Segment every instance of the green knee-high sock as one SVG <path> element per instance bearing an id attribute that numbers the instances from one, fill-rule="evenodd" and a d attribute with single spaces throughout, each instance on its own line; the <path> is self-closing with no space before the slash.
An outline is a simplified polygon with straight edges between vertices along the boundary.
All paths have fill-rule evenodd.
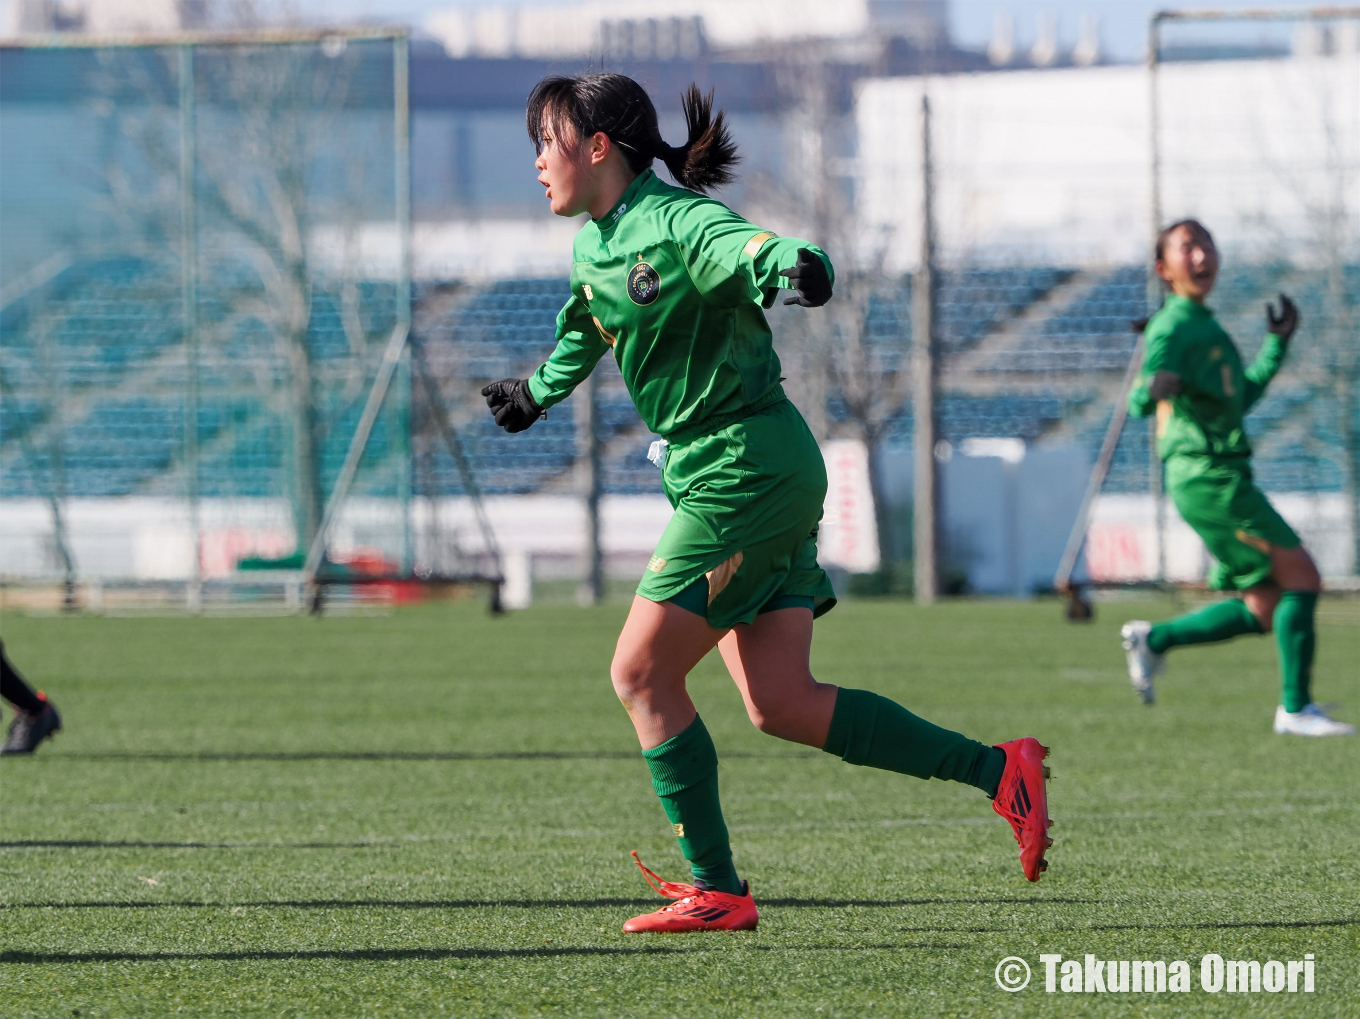
<path id="1" fill-rule="evenodd" d="M 1186 614 L 1171 620 L 1154 624 L 1148 634 L 1148 646 L 1154 653 L 1162 654 L 1173 647 L 1223 641 L 1240 635 L 1263 633 L 1260 624 L 1241 599 L 1230 599 L 1209 605 L 1195 612 Z"/>
<path id="2" fill-rule="evenodd" d="M 1272 617 L 1280 655 L 1282 686 L 1282 703 L 1286 711 L 1297 712 L 1311 702 L 1311 676 L 1316 642 L 1314 620 L 1317 597 L 1316 592 L 1286 591 L 1282 595 Z"/>
<path id="3" fill-rule="evenodd" d="M 718 787 L 718 761 L 715 747 L 701 719 L 696 716 L 695 721 L 680 734 L 652 749 L 642 751 L 650 769 L 654 787 L 695 878 L 720 891 L 741 895 L 741 883 L 733 866 L 728 833 L 721 810 Z"/>
<path id="4" fill-rule="evenodd" d="M 838 693 L 827 740 L 823 749 L 852 764 L 867 766 L 928 779 L 934 777 L 967 783 L 982 789 L 990 796 L 995 796 L 1005 765 L 1005 752 L 919 718 L 895 702 L 869 691 L 841 688 Z"/>

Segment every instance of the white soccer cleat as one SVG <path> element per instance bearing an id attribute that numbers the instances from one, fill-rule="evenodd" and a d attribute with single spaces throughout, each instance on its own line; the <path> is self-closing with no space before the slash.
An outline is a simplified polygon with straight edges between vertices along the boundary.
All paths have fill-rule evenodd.
<path id="1" fill-rule="evenodd" d="M 1317 737 L 1355 735 L 1357 731 L 1355 726 L 1335 720 L 1329 717 L 1320 705 L 1314 703 L 1310 703 L 1299 711 L 1292 713 L 1286 711 L 1283 705 L 1277 706 L 1273 727 L 1275 733 Z"/>
<path id="2" fill-rule="evenodd" d="M 1125 650 L 1130 682 L 1144 704 L 1152 705 L 1155 699 L 1153 678 L 1165 669 L 1165 656 L 1154 652 L 1149 647 L 1147 641 L 1152 625 L 1149 621 L 1136 620 L 1125 623 L 1121 630 L 1122 645 Z"/>

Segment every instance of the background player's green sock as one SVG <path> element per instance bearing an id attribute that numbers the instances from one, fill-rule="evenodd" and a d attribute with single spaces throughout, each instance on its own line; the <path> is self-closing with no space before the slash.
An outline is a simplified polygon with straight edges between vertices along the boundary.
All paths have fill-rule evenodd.
<path id="1" fill-rule="evenodd" d="M 695 721 L 680 734 L 652 749 L 642 751 L 651 772 L 654 788 L 663 806 L 694 876 L 716 890 L 741 895 L 741 883 L 733 867 L 728 832 L 723 818 L 719 799 L 716 749 L 702 720 L 697 715 Z"/>
<path id="2" fill-rule="evenodd" d="M 840 688 L 824 750 L 852 764 L 868 766 L 927 779 L 933 777 L 963 782 L 981 788 L 990 796 L 995 796 L 1005 764 L 1005 752 L 933 724 L 913 714 L 895 702 L 869 691 Z"/>
<path id="3" fill-rule="evenodd" d="M 1240 635 L 1262 633 L 1261 627 L 1242 599 L 1230 599 L 1209 605 L 1197 611 L 1152 626 L 1147 639 L 1148 646 L 1154 653 L 1163 654 L 1172 647 L 1224 641 Z"/>
<path id="4" fill-rule="evenodd" d="M 1287 712 L 1297 712 L 1311 702 L 1311 675 L 1316 643 L 1314 622 L 1317 594 L 1313 592 L 1287 591 L 1282 594 L 1272 618 L 1280 655 L 1282 686 L 1282 704 Z"/>

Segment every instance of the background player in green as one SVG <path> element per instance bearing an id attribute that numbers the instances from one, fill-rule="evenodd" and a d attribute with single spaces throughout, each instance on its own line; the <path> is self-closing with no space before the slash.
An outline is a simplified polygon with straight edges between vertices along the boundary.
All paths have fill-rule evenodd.
<path id="1" fill-rule="evenodd" d="M 1276 634 L 1281 664 L 1282 698 L 1273 722 L 1276 733 L 1318 736 L 1355 734 L 1355 727 L 1331 719 L 1311 698 L 1311 676 L 1315 647 L 1314 612 L 1320 586 L 1319 572 L 1298 537 L 1253 484 L 1248 441 L 1242 421 L 1280 368 L 1299 319 L 1294 303 L 1281 294 L 1279 312 L 1266 305 L 1268 335 L 1255 361 L 1244 369 L 1237 348 L 1204 303 L 1216 283 L 1219 257 L 1209 232 L 1195 220 L 1174 223 L 1158 236 L 1155 269 L 1171 291 L 1164 305 L 1148 323 L 1142 377 L 1130 396 L 1130 412 L 1137 416 L 1157 415 L 1158 451 L 1166 466 L 1166 487 L 1183 518 L 1198 533 L 1217 561 L 1209 579 L 1212 588 L 1241 591 L 1242 595 L 1163 623 L 1131 621 L 1121 629 L 1131 682 L 1146 704 L 1154 701 L 1153 678 L 1164 669 L 1164 654 L 1173 647 L 1222 641 L 1244 634 Z"/>
<path id="2" fill-rule="evenodd" d="M 737 876 L 719 800 L 716 749 L 686 690 L 686 675 L 716 645 L 756 725 L 768 734 L 825 749 L 847 761 L 923 777 L 949 778 L 982 788 L 1014 829 L 1027 878 L 1038 880 L 1049 844 L 1043 746 L 1030 737 L 993 748 L 936 726 L 877 694 L 818 683 L 808 669 L 813 620 L 836 602 L 828 579 L 816 560 L 816 534 L 826 490 L 825 467 L 813 436 L 780 387 L 780 368 L 764 313 L 781 287 L 797 290 L 786 302 L 816 308 L 832 296 L 832 268 L 825 254 L 804 240 L 775 237 L 700 193 L 729 181 L 736 153 L 721 116 L 692 85 L 684 102 L 689 139 L 679 148 L 662 141 L 652 101 L 637 83 L 620 74 L 544 78 L 530 97 L 526 124 L 539 154 L 536 164 L 554 214 L 591 217 L 575 238 L 570 298 L 558 318 L 556 350 L 530 379 L 506 379 L 483 389 L 498 424 L 513 432 L 527 428 L 585 379 L 602 356 L 612 353 L 644 423 L 667 440 L 662 483 L 675 510 L 640 585 L 611 663 L 612 682 L 634 725 L 655 787 L 694 876 L 694 885 L 665 882 L 641 868 L 658 892 L 679 901 L 626 923 L 626 931 L 750 929 L 758 919 L 748 885 Z M 659 157 L 683 188 L 664 183 L 649 167 Z"/>

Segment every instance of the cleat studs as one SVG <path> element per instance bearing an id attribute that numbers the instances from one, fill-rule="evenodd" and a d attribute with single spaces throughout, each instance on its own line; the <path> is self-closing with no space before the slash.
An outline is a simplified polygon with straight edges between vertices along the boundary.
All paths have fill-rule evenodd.
<path id="1" fill-rule="evenodd" d="M 1042 769 L 1043 779 L 1048 780 L 1052 778 L 1050 767 L 1046 765 Z"/>

